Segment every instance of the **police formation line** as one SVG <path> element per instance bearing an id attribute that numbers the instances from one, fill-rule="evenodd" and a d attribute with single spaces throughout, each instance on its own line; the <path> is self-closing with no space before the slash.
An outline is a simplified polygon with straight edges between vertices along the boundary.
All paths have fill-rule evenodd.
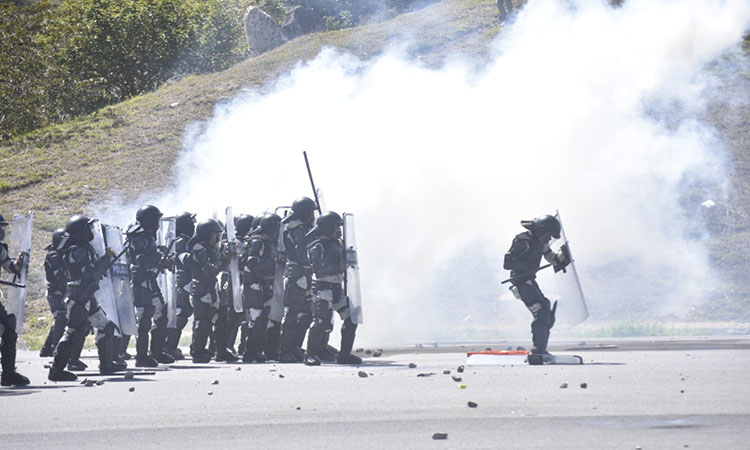
<path id="1" fill-rule="evenodd" d="M 342 238 L 343 217 L 331 211 L 316 215 L 317 203 L 308 197 L 297 198 L 283 219 L 275 213 L 236 216 L 230 228 L 211 218 L 196 223 L 194 214 L 184 212 L 174 218 L 174 238 L 167 247 L 156 243 L 163 213 L 150 204 L 137 210 L 135 223 L 126 230 L 124 244 L 135 319 L 135 367 L 154 367 L 184 359 L 178 342 L 192 314 L 193 326 L 190 353 L 193 363 L 228 362 L 262 363 L 268 360 L 317 366 L 324 362 L 357 365 L 363 361 L 351 353 L 359 320 L 352 319 L 353 304 L 344 287 L 348 262 Z M 47 296 L 54 321 L 39 356 L 54 358 L 47 377 L 53 381 L 75 381 L 77 372 L 88 367 L 79 359 L 86 336 L 95 329 L 100 374 L 115 374 L 127 368 L 129 338 L 102 309 L 95 295 L 103 276 L 121 256 L 108 247 L 98 255 L 92 245 L 94 220 L 78 214 L 68 220 L 65 228 L 54 231 L 44 264 L 47 282 Z M 552 238 L 560 238 L 561 224 L 550 215 L 520 223 L 528 230 L 516 236 L 505 256 L 504 268 L 511 271 L 511 290 L 532 312 L 533 354 L 548 355 L 547 344 L 555 318 L 555 306 L 543 295 L 535 279 L 543 256 L 559 272 L 571 262 L 566 245 L 554 253 L 549 244 Z M 29 385 L 29 380 L 15 370 L 15 317 L 0 304 L 2 386 Z M 157 280 L 166 270 L 174 274 L 176 324 L 168 328 L 167 302 Z M 18 274 L 26 254 L 11 260 L 4 239 L 8 224 L 0 215 L 0 268 Z M 342 320 L 340 346 L 337 350 L 328 344 L 334 309 Z M 237 290 L 230 269 L 234 255 L 241 274 Z M 233 231 L 239 244 L 232 252 L 228 230 Z M 239 291 L 242 307 L 234 308 L 232 298 Z M 280 312 L 274 313 L 274 298 L 281 299 Z M 301 348 L 307 337 L 306 351 Z"/>

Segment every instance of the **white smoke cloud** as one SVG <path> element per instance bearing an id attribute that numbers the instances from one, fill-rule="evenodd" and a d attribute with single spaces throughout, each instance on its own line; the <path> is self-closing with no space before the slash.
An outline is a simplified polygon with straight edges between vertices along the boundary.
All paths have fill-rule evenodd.
<path id="1" fill-rule="evenodd" d="M 311 193 L 301 152 L 308 151 L 317 184 L 325 191 L 327 207 L 335 211 L 356 213 L 365 304 L 365 325 L 360 328 L 358 342 L 393 343 L 470 337 L 465 326 L 510 317 L 527 329 L 530 316 L 519 302 L 501 302 L 500 318 L 494 312 L 502 293 L 502 255 L 521 228 L 518 221 L 561 210 L 595 316 L 604 316 L 610 307 L 630 311 L 671 313 L 698 302 L 719 286 L 702 240 L 685 236 L 694 228 L 682 199 L 685 182 L 697 183 L 719 200 L 726 190 L 727 164 L 721 143 L 710 128 L 696 120 L 712 84 L 705 65 L 736 46 L 750 23 L 750 2 L 743 0 L 632 0 L 615 10 L 602 1 L 532 0 L 499 35 L 491 61 L 480 71 L 458 57 L 441 69 L 425 68 L 397 48 L 370 62 L 327 49 L 314 60 L 295 68 L 264 95 L 248 93 L 217 107 L 214 116 L 188 136 L 176 169 L 177 188 L 148 199 L 169 214 L 189 209 L 204 218 L 231 205 L 236 213 L 256 214 Z M 122 224 L 131 221 L 138 204 L 102 215 Z M 543 279 L 542 288 L 550 294 L 555 287 Z M 681 117 L 672 116 L 673 105 L 679 105 Z"/>

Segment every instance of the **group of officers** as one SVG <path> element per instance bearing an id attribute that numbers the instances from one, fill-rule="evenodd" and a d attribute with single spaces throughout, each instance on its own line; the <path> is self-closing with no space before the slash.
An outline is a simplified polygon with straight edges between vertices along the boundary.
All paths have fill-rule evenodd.
<path id="1" fill-rule="evenodd" d="M 232 306 L 232 288 L 229 273 L 230 252 L 225 226 L 215 219 L 207 219 L 196 223 L 194 214 L 184 212 L 175 217 L 175 239 L 170 249 L 156 244 L 163 212 L 153 205 L 145 205 L 136 212 L 136 222 L 126 230 L 125 252 L 129 266 L 137 328 L 135 339 L 135 367 L 154 367 L 184 359 L 179 343 L 182 332 L 192 314 L 193 328 L 190 356 L 195 364 L 212 361 L 260 363 L 270 360 L 314 366 L 325 362 L 360 364 L 363 360 L 351 354 L 357 326 L 350 317 L 348 300 L 343 285 L 347 267 L 342 238 L 343 218 L 332 210 L 316 216 L 317 204 L 311 198 L 301 197 L 293 202 L 290 212 L 282 219 L 278 214 L 266 213 L 256 217 L 241 215 L 234 219 L 237 242 L 243 310 L 239 314 Z M 53 381 L 75 381 L 77 372 L 88 368 L 79 358 L 85 339 L 93 327 L 95 331 L 100 374 L 114 374 L 127 368 L 129 336 L 122 335 L 97 302 L 95 295 L 100 281 L 117 256 L 110 247 L 98 256 L 93 247 L 92 219 L 76 214 L 68 220 L 65 227 L 54 231 L 44 263 L 47 284 L 47 295 L 54 321 L 39 355 L 54 358 L 47 377 Z M 176 328 L 167 328 L 167 306 L 157 280 L 165 270 L 174 271 L 176 283 Z M 269 319 L 277 270 L 283 270 L 283 300 L 286 313 L 282 322 Z M 15 358 L 3 354 L 3 385 L 26 385 L 29 380 L 15 371 Z M 343 321 L 339 351 L 328 345 L 334 309 Z M 285 250 L 285 262 L 279 260 L 278 246 L 281 237 Z M 15 341 L 3 337 L 3 347 L 12 346 L 15 352 Z M 21 262 L 5 264 L 5 269 L 14 272 Z M 239 353 L 233 348 L 240 333 Z M 307 351 L 301 350 L 307 336 Z"/>
<path id="2" fill-rule="evenodd" d="M 175 218 L 176 236 L 173 255 L 156 243 L 162 212 L 151 204 L 138 209 L 136 223 L 127 229 L 126 252 L 130 269 L 137 327 L 135 367 L 155 367 L 184 358 L 178 346 L 182 331 L 193 315 L 193 329 L 190 353 L 194 364 L 212 361 L 260 363 L 270 360 L 314 366 L 326 362 L 361 364 L 361 358 L 351 354 L 357 326 L 351 319 L 349 300 L 342 286 L 347 266 L 342 239 L 343 220 L 339 214 L 331 211 L 315 216 L 316 202 L 303 196 L 293 202 L 290 213 L 283 218 L 270 212 L 257 217 L 242 214 L 234 219 L 236 236 L 241 243 L 240 259 L 243 312 L 236 313 L 230 300 L 232 290 L 225 227 L 213 218 L 196 223 L 194 214 L 182 213 Z M 100 280 L 115 258 L 115 252 L 109 248 L 100 256 L 92 249 L 92 219 L 77 214 L 69 219 L 64 229 L 54 231 L 45 261 L 49 304 L 55 319 L 40 355 L 55 357 L 47 378 L 53 381 L 74 381 L 77 377 L 73 372 L 87 369 L 79 358 L 85 337 L 94 327 L 101 374 L 113 374 L 127 368 L 129 336 L 121 336 L 94 298 Z M 555 253 L 550 247 L 551 238 L 560 238 L 561 226 L 556 217 L 547 215 L 521 224 L 528 230 L 516 236 L 504 260 L 504 268 L 511 271 L 511 290 L 532 313 L 532 353 L 546 355 L 550 331 L 555 321 L 555 308 L 543 294 L 535 279 L 543 256 L 558 272 L 571 263 L 566 245 Z M 0 305 L 2 386 L 29 384 L 29 380 L 15 370 L 15 318 Z M 277 268 L 279 233 L 283 229 L 282 241 L 286 251 L 283 301 L 286 312 L 282 322 L 269 318 Z M 167 328 L 167 306 L 156 279 L 163 270 L 174 270 L 176 281 L 176 328 Z M 0 215 L 0 268 L 16 273 L 21 266 L 22 254 L 13 262 L 3 241 L 7 224 Z M 343 321 L 339 351 L 328 345 L 334 309 Z M 240 332 L 239 353 L 233 350 Z M 306 352 L 301 348 L 307 335 Z"/>

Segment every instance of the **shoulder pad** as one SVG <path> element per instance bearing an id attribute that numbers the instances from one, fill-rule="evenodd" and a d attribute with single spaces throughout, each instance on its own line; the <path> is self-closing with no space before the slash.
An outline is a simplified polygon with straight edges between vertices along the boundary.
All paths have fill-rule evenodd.
<path id="1" fill-rule="evenodd" d="M 137 233 L 143 230 L 140 225 L 141 224 L 135 223 L 128 226 L 126 233 L 129 236 Z"/>

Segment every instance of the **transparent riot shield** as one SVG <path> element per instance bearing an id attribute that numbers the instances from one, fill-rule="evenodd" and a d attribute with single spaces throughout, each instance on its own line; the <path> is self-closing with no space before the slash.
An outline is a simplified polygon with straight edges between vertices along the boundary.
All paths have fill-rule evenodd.
<path id="1" fill-rule="evenodd" d="M 9 250 L 9 257 L 13 259 L 20 253 L 24 255 L 22 265 L 20 269 L 20 274 L 14 277 L 13 283 L 25 286 L 26 285 L 29 266 L 29 261 L 31 246 L 31 236 L 33 220 L 33 212 L 29 211 L 29 213 L 17 216 L 12 221 L 10 231 L 11 232 Z M 16 329 L 18 336 L 22 335 L 24 318 L 25 304 L 27 292 L 25 287 L 10 286 L 8 290 L 8 313 L 16 316 Z"/>
<path id="2" fill-rule="evenodd" d="M 274 276 L 273 295 L 271 305 L 271 309 L 269 317 L 271 321 L 281 322 L 284 315 L 284 275 L 286 260 L 286 251 L 283 236 L 286 226 L 282 222 L 279 227 L 279 232 L 277 242 L 277 253 Z"/>
<path id="3" fill-rule="evenodd" d="M 167 306 L 167 328 L 176 328 L 176 277 L 173 267 L 159 273 L 157 280 L 160 289 Z M 176 238 L 175 217 L 163 217 L 160 222 L 160 228 L 157 233 L 157 245 L 162 246 L 167 248 L 167 256 L 174 253 L 174 246 Z"/>
<path id="4" fill-rule="evenodd" d="M 352 321 L 356 324 L 363 324 L 363 318 L 361 289 L 357 250 L 354 223 L 354 215 L 345 213 L 343 217 L 344 221 L 344 227 L 343 231 L 344 237 L 344 243 L 347 267 L 346 273 L 345 284 L 346 294 L 349 301 L 350 314 Z"/>
<path id="5" fill-rule="evenodd" d="M 229 266 L 232 288 L 231 290 L 232 300 L 235 312 L 242 313 L 243 309 L 241 294 L 241 286 L 239 272 L 239 251 L 234 225 L 234 219 L 231 207 L 226 207 L 226 228 L 227 240 L 229 248 Z"/>
<path id="6" fill-rule="evenodd" d="M 119 259 L 113 263 L 110 269 L 110 275 L 120 328 L 121 332 L 126 335 L 137 335 L 137 330 L 134 303 L 134 298 L 131 283 L 130 271 L 125 254 L 121 254 L 125 247 L 123 239 L 123 234 L 121 229 L 115 226 L 109 225 L 102 225 L 103 234 L 106 246 L 112 248 L 117 255 L 121 255 Z"/>
<path id="7" fill-rule="evenodd" d="M 558 210 L 556 217 L 561 225 L 561 239 L 557 240 L 553 245 L 553 250 L 558 250 L 561 245 L 566 244 L 570 253 L 571 262 L 566 269 L 555 274 L 555 278 L 557 283 L 558 293 L 560 298 L 558 307 L 557 316 L 565 323 L 572 326 L 578 325 L 586 320 L 589 315 L 584 294 L 578 273 L 576 267 L 575 258 L 570 246 L 560 215 Z"/>
<path id="8" fill-rule="evenodd" d="M 112 321 L 116 325 L 117 329 L 115 333 L 118 335 L 121 328 L 118 311 L 114 294 L 114 289 L 110 273 L 108 269 L 99 281 L 99 288 L 94 295 L 99 305 L 106 315 L 108 319 Z M 90 224 L 94 239 L 90 242 L 98 258 L 104 255 L 106 246 L 102 224 L 97 218 Z"/>

